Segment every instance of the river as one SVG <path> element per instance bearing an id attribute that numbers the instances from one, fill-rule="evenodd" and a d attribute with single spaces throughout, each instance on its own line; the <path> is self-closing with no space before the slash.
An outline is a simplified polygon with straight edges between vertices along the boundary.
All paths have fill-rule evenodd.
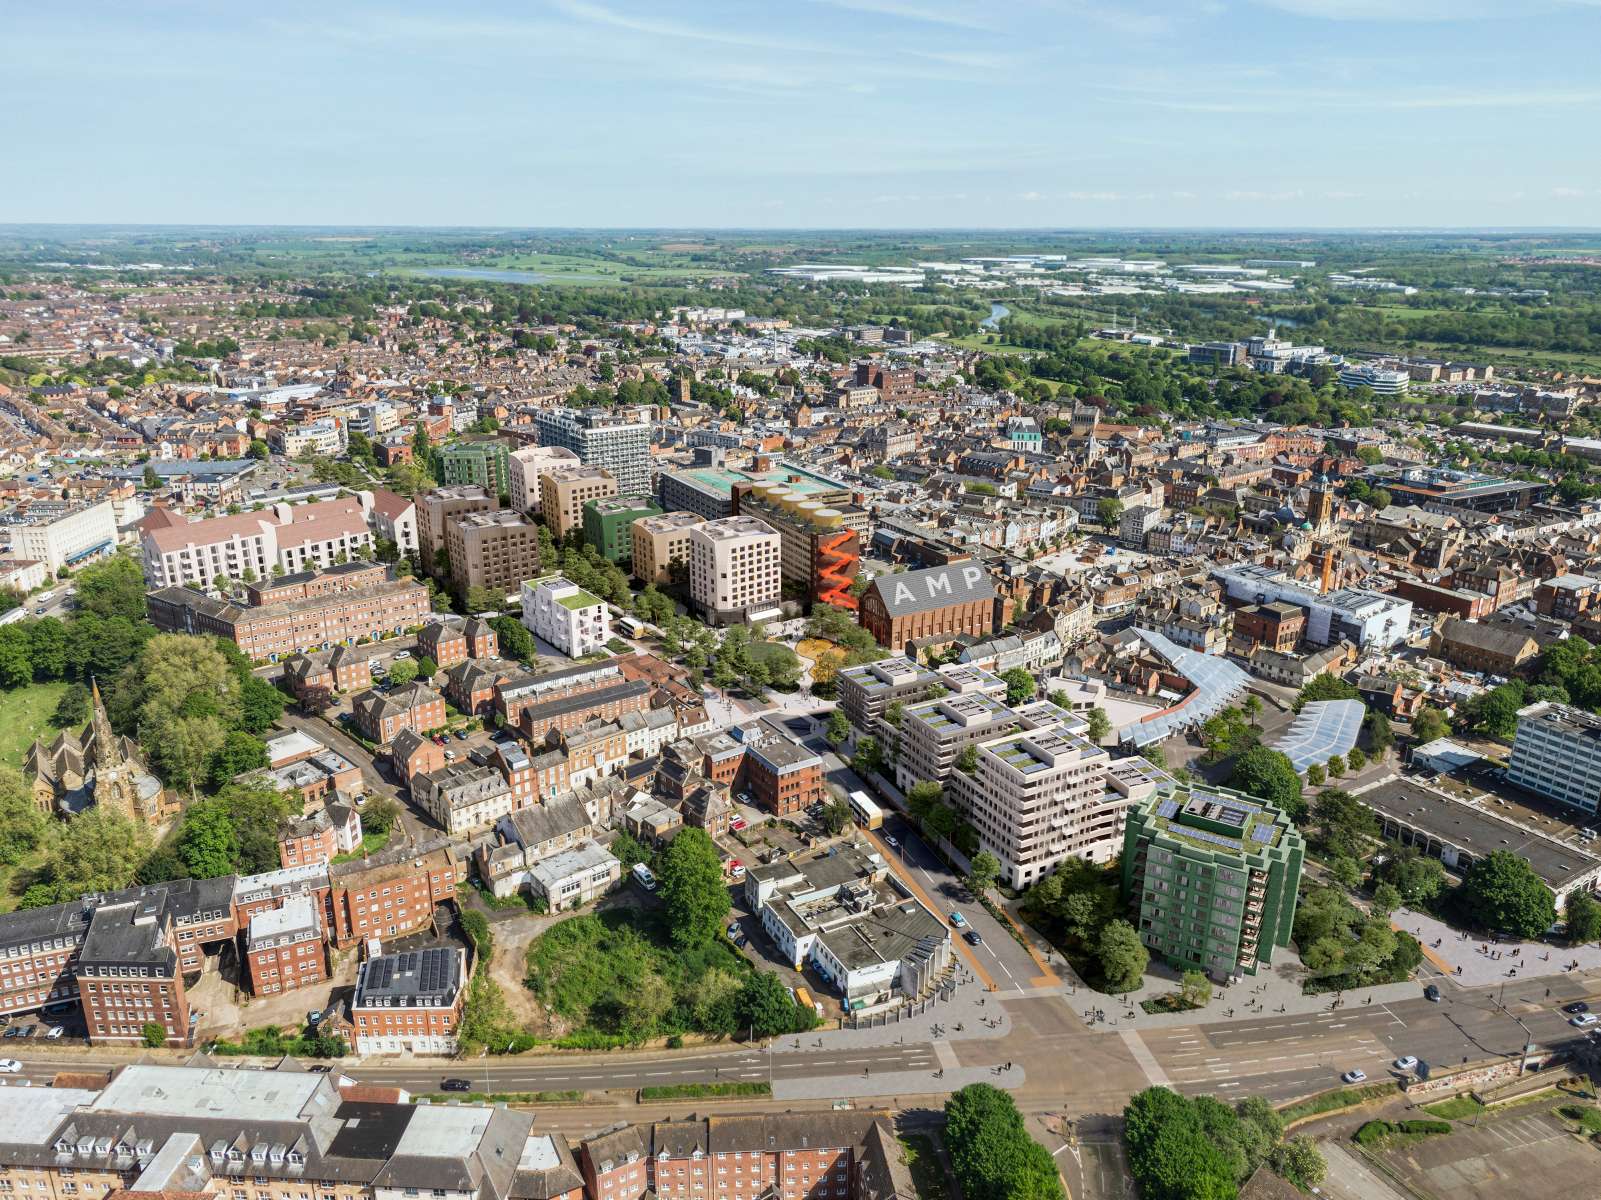
<path id="1" fill-rule="evenodd" d="M 980 323 L 980 329 L 998 330 L 1000 320 L 1010 315 L 1010 309 L 1005 305 L 992 302 L 990 314 L 988 318 Z"/>

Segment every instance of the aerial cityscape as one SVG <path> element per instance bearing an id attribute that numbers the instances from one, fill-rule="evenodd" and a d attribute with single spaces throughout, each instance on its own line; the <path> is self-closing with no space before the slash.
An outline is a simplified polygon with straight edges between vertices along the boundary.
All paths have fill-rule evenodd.
<path id="1" fill-rule="evenodd" d="M 808 0 L 767 8 L 543 0 L 426 10 L 406 4 L 236 12 L 151 4 L 8 13 L 15 176 L 0 203 L 0 1200 L 1499 1200 L 1533 1189 L 1601 1195 L 1601 521 L 1601 93 L 1590 87 L 1601 7 L 1567 0 L 1222 0 L 1217 4 Z"/>

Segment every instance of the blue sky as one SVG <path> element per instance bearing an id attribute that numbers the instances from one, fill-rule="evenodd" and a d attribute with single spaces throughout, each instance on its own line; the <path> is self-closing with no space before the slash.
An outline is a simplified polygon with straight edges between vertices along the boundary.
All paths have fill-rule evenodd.
<path id="1" fill-rule="evenodd" d="M 411 4 L 329 0 L 0 3 L 10 183 L 0 190 L 0 221 L 571 226 L 950 227 L 1601 225 L 1601 0 L 677 0 L 542 0 Z"/>

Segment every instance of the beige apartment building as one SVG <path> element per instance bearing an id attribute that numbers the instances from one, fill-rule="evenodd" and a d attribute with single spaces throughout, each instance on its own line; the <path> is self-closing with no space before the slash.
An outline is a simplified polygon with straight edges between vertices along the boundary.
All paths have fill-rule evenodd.
<path id="1" fill-rule="evenodd" d="M 707 619 L 720 625 L 746 621 L 754 611 L 776 609 L 781 597 L 781 535 L 769 525 L 753 517 L 735 516 L 705 523 L 689 531 L 690 602 Z"/>
<path id="2" fill-rule="evenodd" d="M 613 476 L 605 469 L 580 466 L 554 468 L 540 476 L 541 514 L 557 540 L 563 540 L 573 531 L 583 529 L 583 505 L 588 501 L 618 494 L 618 486 Z"/>
<path id="3" fill-rule="evenodd" d="M 705 521 L 700 515 L 688 512 L 674 512 L 636 519 L 630 526 L 632 549 L 632 573 L 644 583 L 664 584 L 670 581 L 672 562 L 688 563 L 690 532 Z"/>
<path id="4" fill-rule="evenodd" d="M 515 510 L 469 513 L 446 524 L 445 541 L 452 581 L 463 595 L 469 587 L 483 587 L 507 594 L 519 590 L 522 580 L 537 574 L 540 563 L 538 528 Z"/>
<path id="5" fill-rule="evenodd" d="M 527 446 L 512 451 L 508 456 L 510 502 L 513 508 L 525 514 L 540 507 L 542 501 L 541 480 L 543 475 L 555 469 L 582 465 L 579 456 L 571 450 L 561 446 Z"/>

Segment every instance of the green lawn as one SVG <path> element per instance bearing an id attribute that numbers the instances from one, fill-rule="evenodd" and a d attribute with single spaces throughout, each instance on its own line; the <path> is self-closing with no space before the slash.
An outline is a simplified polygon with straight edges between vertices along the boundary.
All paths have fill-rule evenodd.
<path id="1" fill-rule="evenodd" d="M 1470 1095 L 1462 1095 L 1433 1104 L 1423 1106 L 1423 1110 L 1434 1116 L 1451 1120 L 1464 1120 L 1484 1111 L 1484 1106 Z"/>
<path id="2" fill-rule="evenodd" d="M 48 722 L 68 685 L 64 681 L 34 685 L 0 693 L 0 765 L 20 768 L 30 746 L 39 736 L 54 737 L 55 730 Z"/>

